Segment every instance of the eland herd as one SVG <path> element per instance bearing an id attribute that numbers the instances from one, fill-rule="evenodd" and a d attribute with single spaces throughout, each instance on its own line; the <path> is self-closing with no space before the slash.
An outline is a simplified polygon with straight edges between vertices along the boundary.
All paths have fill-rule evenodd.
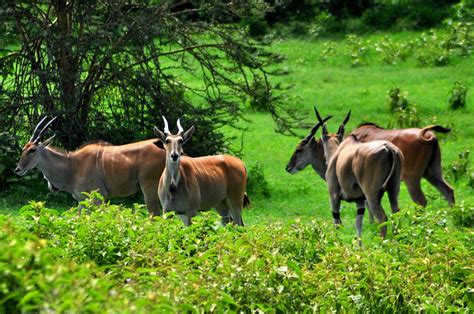
<path id="1" fill-rule="evenodd" d="M 50 145 L 54 137 L 43 140 L 44 134 L 56 118 L 48 120 L 45 116 L 36 126 L 30 139 L 23 149 L 15 171 L 19 175 L 23 175 L 29 170 L 36 168 L 42 172 L 51 191 L 67 191 L 79 202 L 86 198 L 84 192 L 98 191 L 105 199 L 129 196 L 141 189 L 150 216 L 161 215 L 160 204 L 164 212 L 172 211 L 179 215 L 185 225 L 191 225 L 191 220 L 198 212 L 214 208 L 221 215 L 223 224 L 232 223 L 243 226 L 242 209 L 251 203 L 246 193 L 247 171 L 243 161 L 227 154 L 192 158 L 183 154 L 183 147 L 194 134 L 194 125 L 185 131 L 177 119 L 178 132 L 174 135 L 170 132 L 167 119 L 163 116 L 164 130 L 154 127 L 154 132 L 157 138 L 118 146 L 103 142 L 89 143 L 70 153 Z M 410 195 L 414 202 L 425 207 L 427 202 L 419 183 L 424 177 L 443 195 L 450 205 L 454 205 L 454 191 L 442 177 L 441 153 L 437 138 L 433 131 L 446 133 L 451 130 L 438 125 L 425 127 L 394 130 L 386 130 L 372 123 L 361 124 L 346 137 L 345 126 L 350 117 L 350 110 L 336 133 L 328 133 L 326 123 L 332 116 L 322 119 L 318 111 L 314 108 L 318 121 L 307 136 L 299 143 L 286 167 L 288 173 L 293 174 L 310 165 L 321 178 L 326 181 L 334 223 L 340 225 L 340 200 L 356 203 L 357 212 L 356 219 L 357 237 L 361 245 L 363 215 L 367 206 L 371 219 L 375 217 L 380 224 L 388 220 L 381 204 L 382 195 L 387 192 L 392 213 L 399 211 L 398 200 L 401 179 L 406 183 Z M 387 228 L 384 224 L 380 230 L 381 237 L 386 237 Z M 322 131 L 321 140 L 314 137 L 320 127 Z"/>

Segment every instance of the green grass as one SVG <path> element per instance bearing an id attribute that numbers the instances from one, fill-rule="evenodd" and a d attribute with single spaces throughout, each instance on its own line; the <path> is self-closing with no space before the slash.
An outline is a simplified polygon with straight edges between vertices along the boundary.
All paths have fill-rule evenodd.
<path id="1" fill-rule="evenodd" d="M 326 43 L 337 44 L 337 52 L 343 52 L 346 40 L 327 39 L 318 41 L 309 41 L 302 39 L 290 39 L 275 43 L 268 49 L 287 57 L 278 67 L 288 69 L 288 75 L 273 78 L 273 82 L 293 87 L 285 92 L 284 106 L 306 115 L 305 121 L 310 124 L 315 122 L 313 108 L 315 104 L 323 115 L 331 114 L 335 117 L 329 122 L 329 129 L 335 131 L 348 110 L 352 109 L 352 117 L 348 124 L 347 131 L 367 120 L 386 127 L 393 119 L 386 104 L 387 92 L 393 86 L 407 92 L 409 101 L 417 106 L 423 125 L 435 123 L 452 127 L 453 131 L 441 141 L 443 165 L 446 169 L 462 150 L 474 147 L 474 128 L 472 122 L 472 89 L 474 81 L 474 57 L 454 59 L 451 65 L 443 67 L 420 67 L 410 60 L 396 65 L 382 65 L 375 54 L 368 66 L 352 67 L 348 56 L 339 54 L 322 58 Z M 241 122 L 241 126 L 248 128 L 243 134 L 243 159 L 250 169 L 257 161 L 261 164 L 270 187 L 271 196 L 267 199 L 257 195 L 251 195 L 253 207 L 244 211 L 244 222 L 249 225 L 299 218 L 306 220 L 319 216 L 330 221 L 331 215 L 325 183 L 309 168 L 295 175 L 285 173 L 285 167 L 296 145 L 308 130 L 296 130 L 300 138 L 280 135 L 274 132 L 275 124 L 267 114 L 249 112 L 245 115 L 249 122 Z M 44 191 L 33 195 L 27 188 L 23 191 L 3 198 L 0 202 L 0 213 L 15 214 L 16 210 L 32 199 L 41 200 L 46 198 Z M 450 111 L 447 104 L 448 94 L 455 81 L 461 81 L 469 88 L 467 109 Z M 352 238 L 355 233 L 354 225 L 354 204 L 343 203 L 342 215 L 345 237 Z M 472 203 L 474 197 L 472 189 L 466 186 L 466 180 L 455 182 L 447 178 L 454 187 L 457 201 Z M 47 194 L 48 205 L 64 210 L 75 205 L 71 198 L 54 194 Z M 436 206 L 446 206 L 437 191 L 425 182 L 422 187 L 430 202 Z M 402 210 L 413 205 L 403 185 L 400 200 Z M 404 32 L 390 36 L 395 40 L 407 40 L 417 38 L 420 34 Z M 372 239 L 376 233 L 375 227 L 365 223 L 365 238 Z M 241 131 L 228 129 L 227 134 L 238 136 L 234 146 L 240 145 Z M 372 42 L 381 38 L 385 34 L 376 34 L 362 38 Z M 43 180 L 34 184 L 47 185 Z M 118 198 L 115 203 L 125 202 Z M 385 204 L 387 213 L 390 208 Z"/>

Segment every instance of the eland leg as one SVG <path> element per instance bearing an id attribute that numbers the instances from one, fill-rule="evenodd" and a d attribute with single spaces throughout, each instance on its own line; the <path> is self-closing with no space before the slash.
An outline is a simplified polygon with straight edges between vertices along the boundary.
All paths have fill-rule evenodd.
<path id="1" fill-rule="evenodd" d="M 365 210 L 365 204 L 366 204 L 365 200 L 363 200 L 357 202 L 357 212 L 356 221 L 357 235 L 359 246 L 362 246 L 362 229 L 363 221 Z"/>
<path id="2" fill-rule="evenodd" d="M 242 211 L 242 204 L 236 204 L 229 199 L 228 198 L 225 202 L 229 209 L 230 214 L 233 222 L 240 226 L 244 226 L 241 213 Z"/>
<path id="3" fill-rule="evenodd" d="M 161 214 L 160 207 L 160 203 L 157 191 L 157 189 L 156 185 L 152 185 L 147 187 L 143 186 L 141 188 L 144 198 L 147 209 L 151 217 L 156 216 L 160 216 Z"/>
<path id="4" fill-rule="evenodd" d="M 383 223 L 387 221 L 387 217 L 380 203 L 380 199 L 377 198 L 373 199 L 368 198 L 367 201 L 370 209 L 379 223 Z M 386 225 L 380 228 L 380 234 L 384 239 L 386 236 L 387 230 L 387 226 Z"/>
<path id="5" fill-rule="evenodd" d="M 180 214 L 179 216 L 185 226 L 190 226 L 191 224 L 191 217 L 188 217 L 190 216 L 184 214 Z"/>
<path id="6" fill-rule="evenodd" d="M 421 191 L 420 180 L 418 179 L 406 179 L 405 182 L 407 186 L 410 195 L 413 201 L 419 205 L 423 207 L 425 207 L 427 203 L 426 197 L 425 196 L 422 190 Z"/>
<path id="7" fill-rule="evenodd" d="M 434 173 L 430 170 L 428 171 L 427 171 L 424 177 L 439 191 L 448 202 L 450 206 L 453 206 L 455 202 L 454 193 L 454 191 L 452 187 L 446 182 L 442 176 L 441 172 Z"/>
<path id="8" fill-rule="evenodd" d="M 224 226 L 232 221 L 229 208 L 228 207 L 224 200 L 223 202 L 222 202 L 216 206 L 216 210 L 219 214 L 221 217 L 221 221 Z"/>
<path id="9" fill-rule="evenodd" d="M 453 188 L 444 180 L 442 172 L 441 159 L 441 151 L 438 145 L 435 151 L 434 156 L 431 162 L 426 169 L 423 177 L 427 179 L 444 197 L 448 202 L 450 206 L 454 205 L 455 201 L 454 192 Z"/>
<path id="10" fill-rule="evenodd" d="M 340 218 L 340 201 L 341 201 L 339 197 L 331 197 L 330 200 L 332 212 L 333 220 L 335 226 L 339 226 L 342 225 L 342 222 Z"/>

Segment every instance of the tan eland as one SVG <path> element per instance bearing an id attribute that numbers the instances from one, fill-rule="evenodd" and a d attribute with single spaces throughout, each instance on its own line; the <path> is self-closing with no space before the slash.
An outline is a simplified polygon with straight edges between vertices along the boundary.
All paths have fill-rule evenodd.
<path id="1" fill-rule="evenodd" d="M 352 133 L 344 140 L 345 124 L 350 116 L 350 111 L 336 134 L 328 134 L 326 126 L 317 112 L 319 122 L 323 124 L 322 131 L 322 139 L 325 157 L 327 164 L 326 178 L 334 222 L 337 225 L 341 224 L 340 215 L 340 200 L 355 202 L 357 206 L 356 226 L 358 239 L 361 244 L 363 214 L 367 203 L 369 210 L 381 224 L 388 219 L 381 205 L 381 199 L 384 193 L 387 192 L 391 208 L 393 213 L 398 212 L 398 199 L 403 163 L 403 156 L 400 150 L 391 142 L 382 140 L 362 143 Z M 386 236 L 387 226 L 381 226 L 380 233 L 382 237 Z"/>
<path id="2" fill-rule="evenodd" d="M 194 131 L 194 125 L 185 132 L 177 120 L 178 132 L 175 136 L 169 131 L 168 122 L 164 116 L 164 133 L 155 126 L 154 131 L 159 140 L 163 142 L 166 152 L 166 164 L 165 169 L 159 181 L 158 193 L 164 212 L 173 211 L 179 215 L 185 225 L 190 225 L 192 217 L 196 216 L 198 211 L 208 210 L 214 207 L 222 217 L 222 223 L 226 224 L 232 221 L 238 225 L 243 226 L 241 213 L 243 206 L 249 201 L 245 193 L 247 177 L 247 173 L 244 163 L 238 158 L 227 155 L 222 155 L 193 158 L 182 155 L 182 146 L 189 141 Z"/>
<path id="3" fill-rule="evenodd" d="M 158 180 L 162 173 L 165 166 L 165 151 L 155 145 L 156 139 L 147 140 L 124 145 L 116 146 L 103 142 L 86 145 L 75 151 L 69 152 L 56 148 L 50 145 L 54 136 L 44 141 L 42 139 L 44 133 L 55 119 L 54 118 L 44 125 L 45 117 L 37 125 L 30 140 L 24 147 L 15 171 L 19 175 L 23 175 L 29 170 L 36 168 L 42 172 L 51 190 L 59 190 L 69 192 L 78 202 L 86 198 L 83 192 L 90 192 L 97 189 L 106 198 L 130 196 L 140 189 L 144 196 L 148 211 L 153 215 L 160 215 L 159 201 L 157 193 Z"/>

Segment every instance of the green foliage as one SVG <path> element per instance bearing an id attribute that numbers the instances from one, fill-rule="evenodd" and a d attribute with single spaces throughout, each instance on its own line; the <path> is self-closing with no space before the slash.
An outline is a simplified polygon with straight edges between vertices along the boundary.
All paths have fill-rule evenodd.
<path id="1" fill-rule="evenodd" d="M 474 206 L 461 202 L 461 203 L 456 205 L 450 209 L 452 220 L 453 218 L 453 223 L 457 226 L 465 227 L 470 228 L 474 228 Z"/>
<path id="2" fill-rule="evenodd" d="M 263 168 L 259 162 L 256 162 L 250 169 L 248 173 L 247 189 L 251 195 L 261 195 L 264 197 L 270 197 L 270 191 L 269 186 L 264 173 Z"/>
<path id="3" fill-rule="evenodd" d="M 448 100 L 449 107 L 454 110 L 457 109 L 466 107 L 466 98 L 468 89 L 463 83 L 459 82 L 455 82 L 450 94 L 450 96 Z"/>
<path id="4" fill-rule="evenodd" d="M 411 53 L 411 49 L 410 42 L 406 43 L 400 43 L 393 40 L 388 36 L 384 36 L 383 39 L 376 43 L 375 44 L 375 48 L 376 52 L 381 56 L 382 63 L 387 64 L 393 65 L 406 60 Z"/>
<path id="5" fill-rule="evenodd" d="M 392 126 L 395 127 L 404 128 L 417 127 L 421 124 L 421 119 L 418 114 L 416 106 L 414 104 L 410 104 L 407 97 L 408 93 L 403 91 L 403 94 L 399 88 L 393 88 L 388 91 L 388 97 L 387 102 L 391 112 L 395 113 L 395 121 Z"/>
<path id="6" fill-rule="evenodd" d="M 351 34 L 346 36 L 347 43 L 347 47 L 351 62 L 351 65 L 354 67 L 365 65 L 368 63 L 368 56 L 367 47 L 363 41 L 360 37 L 354 34 Z"/>
<path id="7" fill-rule="evenodd" d="M 60 117 L 54 127 L 58 142 L 69 151 L 92 139 L 102 139 L 118 145 L 147 138 L 160 116 L 164 115 L 171 121 L 181 118 L 185 125 L 196 124 L 195 140 L 189 144 L 190 155 L 209 155 L 226 150 L 227 139 L 220 129 L 222 125 L 235 126 L 242 114 L 241 99 L 247 97 L 261 102 L 261 96 L 267 92 L 270 70 L 265 70 L 277 60 L 234 22 L 245 16 L 262 16 L 267 6 L 249 0 L 235 2 L 223 1 L 194 1 L 190 3 L 179 1 L 144 1 L 129 3 L 117 1 L 84 1 L 77 5 L 66 6 L 63 2 L 30 3 L 20 6 L 10 3 L 0 9 L 0 33 L 9 33 L 1 40 L 8 40 L 0 52 L 0 71 L 2 75 L 0 82 L 0 112 L 8 123 L 0 125 L 0 131 L 20 131 L 24 139 L 41 116 L 47 115 Z M 289 122 L 282 110 L 277 111 L 272 102 L 275 97 L 266 97 L 264 105 L 278 122 Z M 247 82 L 259 82 L 255 86 Z"/>
<path id="8" fill-rule="evenodd" d="M 143 208 L 128 209 L 106 204 L 94 206 L 95 198 L 86 203 L 90 215 L 77 215 L 73 212 L 58 213 L 45 208 L 45 204 L 32 202 L 22 210 L 22 215 L 16 220 L 0 217 L 0 312 L 31 311 L 132 311 L 245 311 L 372 311 L 412 312 L 420 310 L 465 311 L 471 301 L 469 291 L 474 279 L 470 268 L 474 262 L 471 247 L 471 238 L 448 224 L 447 211 L 429 208 L 425 210 L 413 209 L 392 216 L 398 232 L 384 241 L 377 240 L 361 249 L 356 243 L 346 244 L 337 239 L 339 231 L 326 220 L 280 222 L 247 227 L 219 226 L 217 214 L 210 212 L 199 215 L 188 229 L 171 216 L 148 219 Z"/>
<path id="9" fill-rule="evenodd" d="M 4 186 L 6 183 L 8 178 L 12 176 L 14 167 L 18 157 L 18 138 L 14 135 L 8 132 L 0 132 L 0 185 Z"/>
<path id="10" fill-rule="evenodd" d="M 474 189 L 474 172 L 473 172 L 469 175 L 468 180 L 468 186 L 473 189 Z"/>
<path id="11" fill-rule="evenodd" d="M 391 112 L 395 112 L 397 110 L 402 109 L 406 109 L 409 107 L 408 102 L 407 95 L 409 94 L 406 92 L 401 92 L 400 88 L 391 88 L 388 92 L 388 97 L 387 102 L 389 106 Z"/>
<path id="12" fill-rule="evenodd" d="M 457 58 L 462 58 L 471 55 L 474 44 L 473 26 L 472 22 L 460 19 L 456 20 L 450 18 L 446 23 L 446 29 L 435 30 L 431 30 L 421 33 L 417 39 L 403 40 L 394 40 L 387 36 L 373 40 L 365 40 L 360 36 L 352 34 L 346 36 L 345 48 L 344 52 L 349 58 L 352 66 L 366 66 L 374 63 L 374 60 L 380 60 L 382 64 L 393 65 L 415 59 L 419 65 L 424 67 L 439 66 L 446 66 Z M 328 59 L 324 51 L 321 55 L 324 59 Z"/>
<path id="13" fill-rule="evenodd" d="M 467 149 L 458 154 L 458 158 L 452 161 L 448 168 L 448 172 L 451 177 L 456 181 L 457 181 L 466 176 L 467 173 L 469 168 L 469 162 L 470 164 L 469 158 L 470 150 Z"/>

